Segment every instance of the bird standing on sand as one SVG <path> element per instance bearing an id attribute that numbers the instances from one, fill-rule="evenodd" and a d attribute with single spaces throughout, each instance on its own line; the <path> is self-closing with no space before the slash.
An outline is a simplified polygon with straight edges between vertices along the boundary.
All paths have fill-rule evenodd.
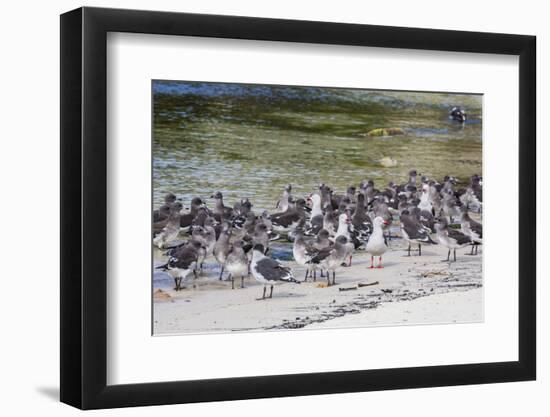
<path id="1" fill-rule="evenodd" d="M 295 261 L 300 265 L 306 267 L 306 274 L 304 280 L 305 282 L 311 274 L 312 277 L 315 273 L 315 265 L 311 264 L 311 258 L 312 246 L 307 243 L 304 237 L 303 232 L 299 231 L 296 235 L 293 244 L 293 256 Z"/>
<path id="2" fill-rule="evenodd" d="M 456 249 L 464 247 L 471 244 L 472 242 L 471 238 L 465 234 L 460 231 L 454 229 L 450 229 L 446 218 L 442 216 L 439 216 L 435 225 L 435 226 L 438 239 L 440 244 L 448 248 L 448 255 L 446 261 L 450 263 L 450 254 L 453 249 L 453 254 L 454 260 L 456 263 Z"/>
<path id="3" fill-rule="evenodd" d="M 400 219 L 402 236 L 408 243 L 408 256 L 410 256 L 411 246 L 412 243 L 418 244 L 419 257 L 421 254 L 421 250 L 422 244 L 437 244 L 430 238 L 430 230 L 420 223 L 420 221 L 410 214 L 409 210 L 404 210 L 401 214 Z"/>
<path id="4" fill-rule="evenodd" d="M 345 259 L 349 258 L 349 262 L 346 266 L 351 266 L 353 253 L 355 249 L 355 246 L 351 239 L 351 235 L 349 230 L 351 222 L 350 217 L 348 213 L 342 213 L 339 217 L 339 222 L 338 229 L 335 235 L 336 239 L 340 236 L 346 237 L 346 241 L 345 245 L 346 249 L 346 255 Z"/>
<path id="5" fill-rule="evenodd" d="M 231 248 L 227 256 L 225 264 L 226 268 L 229 273 L 229 279 L 231 279 L 232 285 L 232 289 L 234 289 L 234 282 L 235 278 L 240 276 L 241 280 L 241 288 L 244 288 L 244 276 L 248 274 L 248 263 L 249 265 L 248 257 L 243 248 L 243 240 L 236 240 L 231 246 Z"/>
<path id="6" fill-rule="evenodd" d="M 316 239 L 311 243 L 311 247 L 318 252 L 325 249 L 333 246 L 335 244 L 330 240 L 330 236 L 329 232 L 325 229 L 321 229 L 317 235 Z M 314 268 L 314 281 L 316 281 L 316 272 L 317 268 Z M 323 277 L 323 269 L 319 267 L 320 271 L 320 276 Z"/>
<path id="7" fill-rule="evenodd" d="M 482 243 L 482 224 L 472 219 L 469 215 L 467 206 L 461 206 L 461 216 L 460 220 L 461 226 L 461 231 L 466 235 L 470 237 L 472 241 L 472 251 L 469 255 L 477 255 L 478 251 L 478 245 Z M 475 247 L 475 253 L 473 252 Z"/>
<path id="8" fill-rule="evenodd" d="M 192 238 L 200 242 L 202 246 L 199 266 L 202 272 L 204 262 L 208 256 L 212 253 L 216 240 L 215 231 L 213 227 L 210 223 L 212 218 L 208 218 L 204 226 L 198 226 L 193 228 Z"/>
<path id="9" fill-rule="evenodd" d="M 196 271 L 199 255 L 201 247 L 201 243 L 195 240 L 191 240 L 187 245 L 181 247 L 177 254 L 177 257 L 174 256 L 169 259 L 167 264 L 163 266 L 173 278 L 175 282 L 175 291 L 180 291 L 182 288 L 181 284 L 183 280 L 186 280 L 190 273 L 193 272 L 195 280 L 197 278 Z"/>
<path id="10" fill-rule="evenodd" d="M 228 223 L 224 223 L 222 227 L 222 231 L 213 248 L 213 254 L 216 260 L 217 260 L 221 267 L 219 278 L 219 280 L 222 280 L 226 260 L 229 253 L 231 249 L 230 239 L 232 234 L 232 228 Z"/>
<path id="11" fill-rule="evenodd" d="M 376 217 L 373 221 L 374 228 L 372 233 L 368 241 L 366 246 L 366 250 L 371 256 L 371 263 L 370 268 L 374 268 L 374 257 L 377 256 L 379 257 L 379 262 L 377 268 L 382 268 L 382 256 L 388 249 L 388 247 L 384 235 L 383 226 L 389 223 L 381 217 Z"/>
<path id="12" fill-rule="evenodd" d="M 264 286 L 261 300 L 266 299 L 266 289 L 269 284 L 270 288 L 270 293 L 269 298 L 272 298 L 273 290 L 274 285 L 286 282 L 300 283 L 294 277 L 290 268 L 284 266 L 274 259 L 269 258 L 264 255 L 264 247 L 261 245 L 254 245 L 252 259 L 250 266 L 252 274 L 256 280 Z"/>
<path id="13" fill-rule="evenodd" d="M 319 266 L 327 271 L 327 276 L 328 286 L 335 284 L 336 269 L 341 266 L 347 257 L 348 247 L 347 248 L 348 240 L 345 235 L 340 235 L 335 239 L 334 245 L 320 250 L 313 254 L 310 263 Z M 332 284 L 330 280 L 330 271 L 332 271 Z"/>

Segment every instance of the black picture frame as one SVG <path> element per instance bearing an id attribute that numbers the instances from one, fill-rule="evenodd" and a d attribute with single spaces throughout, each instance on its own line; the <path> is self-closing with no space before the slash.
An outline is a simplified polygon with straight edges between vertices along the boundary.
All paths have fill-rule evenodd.
<path id="1" fill-rule="evenodd" d="M 61 15 L 61 349 L 61 401 L 79 408 L 88 409 L 292 396 L 534 380 L 536 376 L 536 89 L 536 38 L 532 36 L 395 27 L 163 12 L 92 8 L 84 7 Z M 108 32 L 120 32 L 328 44 L 514 55 L 519 56 L 519 213 L 522 223 L 519 233 L 519 361 L 402 368 L 264 376 L 107 386 L 107 248 L 107 122 L 106 99 L 107 95 L 106 50 Z"/>

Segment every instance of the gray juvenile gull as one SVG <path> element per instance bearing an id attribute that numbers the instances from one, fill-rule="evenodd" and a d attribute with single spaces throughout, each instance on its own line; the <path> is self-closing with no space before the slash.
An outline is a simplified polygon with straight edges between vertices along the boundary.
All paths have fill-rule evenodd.
<path id="1" fill-rule="evenodd" d="M 457 183 L 457 179 L 456 178 L 452 176 L 446 175 L 443 180 L 443 184 L 440 190 L 441 195 L 446 192 L 451 191 L 454 196 L 454 187 Z"/>
<path id="2" fill-rule="evenodd" d="M 215 223 L 215 219 L 209 216 L 205 221 L 204 226 L 200 226 L 194 227 L 192 234 L 193 239 L 197 240 L 202 244 L 203 248 L 202 256 L 200 262 L 200 268 L 202 271 L 203 264 L 205 260 L 213 251 L 214 246 L 216 242 L 216 235 L 214 227 Z"/>
<path id="3" fill-rule="evenodd" d="M 179 233 L 180 229 L 180 212 L 184 206 L 179 202 L 174 202 L 170 207 L 170 214 L 166 220 L 166 224 L 164 228 L 157 234 L 153 240 L 154 245 L 161 249 L 165 248 L 176 239 Z"/>
<path id="4" fill-rule="evenodd" d="M 224 205 L 223 201 L 223 197 L 222 193 L 218 191 L 210 197 L 215 200 L 214 212 L 214 216 L 218 221 L 231 219 L 233 215 L 233 209 Z"/>
<path id="5" fill-rule="evenodd" d="M 258 223 L 255 227 L 254 233 L 252 235 L 252 245 L 262 245 L 267 253 L 269 246 L 269 242 L 270 240 L 268 232 L 267 227 L 264 223 Z"/>
<path id="6" fill-rule="evenodd" d="M 213 250 L 213 254 L 216 260 L 217 260 L 221 267 L 219 278 L 220 281 L 222 278 L 228 254 L 231 249 L 230 239 L 232 234 L 232 227 L 227 223 L 225 221 L 222 227 L 222 231 L 214 246 Z"/>
<path id="7" fill-rule="evenodd" d="M 233 224 L 236 231 L 235 236 L 242 237 L 246 235 L 250 235 L 250 236 L 254 233 L 255 227 L 257 223 L 257 219 L 256 215 L 252 212 L 251 212 L 246 215 L 245 221 L 241 225 Z"/>
<path id="8" fill-rule="evenodd" d="M 404 210 L 408 210 L 412 207 L 408 199 L 404 193 L 400 193 L 397 198 L 398 202 L 397 207 L 397 211 L 400 216 Z"/>
<path id="9" fill-rule="evenodd" d="M 335 239 L 334 245 L 317 251 L 316 253 L 312 255 L 310 262 L 315 265 L 319 265 L 323 269 L 327 271 L 327 276 L 328 286 L 335 284 L 336 269 L 340 267 L 347 257 L 348 247 L 348 239 L 343 234 Z M 330 271 L 332 271 L 332 284 L 330 281 Z"/>
<path id="10" fill-rule="evenodd" d="M 293 256 L 295 261 L 300 265 L 306 267 L 306 273 L 304 281 L 307 281 L 307 279 L 310 275 L 313 277 L 315 270 L 315 265 L 311 264 L 311 256 L 313 251 L 315 250 L 305 239 L 302 231 L 298 231 L 294 240 L 293 245 Z"/>
<path id="11" fill-rule="evenodd" d="M 345 196 L 340 199 L 340 202 L 338 206 L 339 210 L 341 213 L 347 211 L 351 213 L 355 212 L 356 206 L 356 205 L 352 203 L 350 198 L 346 196 Z"/>
<path id="12" fill-rule="evenodd" d="M 164 204 L 158 209 L 153 211 L 153 222 L 157 222 L 165 219 L 169 216 L 170 212 L 170 207 L 177 199 L 176 195 L 172 193 L 167 193 L 164 198 Z"/>
<path id="13" fill-rule="evenodd" d="M 345 243 L 346 251 L 346 260 L 349 256 L 349 263 L 342 266 L 351 266 L 352 260 L 352 256 L 355 249 L 355 246 L 352 240 L 350 232 L 350 227 L 351 221 L 350 217 L 348 213 L 343 213 L 339 215 L 339 223 L 337 231 L 335 235 L 336 239 L 340 236 L 346 237 L 346 245 Z"/>
<path id="14" fill-rule="evenodd" d="M 354 186 L 350 186 L 347 188 L 346 195 L 354 205 L 356 202 L 356 187 Z"/>
<path id="15" fill-rule="evenodd" d="M 330 237 L 329 232 L 325 229 L 321 229 L 317 235 L 316 239 L 312 242 L 311 246 L 317 250 L 321 250 L 331 246 L 333 245 L 333 242 L 328 238 Z"/>
<path id="16" fill-rule="evenodd" d="M 366 246 L 366 250 L 371 256 L 371 263 L 370 268 L 374 268 L 374 257 L 377 256 L 379 257 L 379 262 L 377 268 L 382 268 L 382 256 L 388 249 L 388 247 L 384 235 L 383 226 L 389 224 L 386 220 L 381 217 L 376 217 L 373 221 L 374 228 Z"/>
<path id="17" fill-rule="evenodd" d="M 250 267 L 253 277 L 264 286 L 263 291 L 262 300 L 266 298 L 266 287 L 270 285 L 270 293 L 269 298 L 272 298 L 273 290 L 273 285 L 286 282 L 300 283 L 294 277 L 290 268 L 284 266 L 275 260 L 267 257 L 264 254 L 265 248 L 261 245 L 255 245 L 253 249 L 253 254 Z"/>
<path id="18" fill-rule="evenodd" d="M 420 223 L 408 210 L 404 210 L 401 214 L 400 219 L 402 236 L 408 243 L 408 256 L 410 256 L 411 246 L 412 242 L 418 244 L 419 256 L 421 255 L 421 244 L 436 244 L 431 238 L 429 234 L 430 230 Z"/>
<path id="19" fill-rule="evenodd" d="M 414 207 L 408 212 L 413 216 L 425 227 L 431 231 L 428 233 L 435 233 L 435 229 L 434 226 L 435 222 L 435 218 L 431 211 L 422 210 L 418 207 Z"/>
<path id="20" fill-rule="evenodd" d="M 266 210 L 264 210 L 261 215 L 257 218 L 257 221 L 260 223 L 264 223 L 269 231 L 271 232 L 273 227 L 272 222 L 271 223 L 269 212 Z"/>
<path id="21" fill-rule="evenodd" d="M 461 204 L 455 195 L 452 189 L 446 189 L 444 188 L 441 193 L 443 197 L 442 202 L 442 206 L 443 212 L 448 218 L 451 224 L 455 220 L 453 219 L 460 215 L 459 204 Z"/>
<path id="22" fill-rule="evenodd" d="M 323 228 L 323 223 L 324 215 L 321 206 L 321 197 L 317 194 L 313 194 L 308 197 L 308 199 L 312 204 L 311 216 L 307 225 L 306 226 L 305 234 L 310 236 L 315 235 Z"/>
<path id="23" fill-rule="evenodd" d="M 429 188 L 428 193 L 429 197 L 429 201 L 432 205 L 432 214 L 439 213 L 442 208 L 442 204 L 440 190 L 438 189 L 438 185 L 434 180 L 430 180 L 428 183 Z"/>
<path id="24" fill-rule="evenodd" d="M 328 207 L 334 208 L 332 205 L 332 200 L 331 196 L 332 190 L 327 186 L 323 183 L 322 182 L 319 186 L 319 190 L 321 198 L 321 205 L 322 209 L 326 209 Z"/>
<path id="25" fill-rule="evenodd" d="M 306 217 L 304 209 L 305 207 L 305 200 L 301 198 L 297 200 L 296 199 L 295 208 L 287 210 L 286 212 L 282 213 L 275 214 L 270 217 L 274 230 L 279 233 L 288 233 L 294 230 Z"/>
<path id="26" fill-rule="evenodd" d="M 246 198 L 239 200 L 241 201 L 234 204 L 233 212 L 234 212 L 236 216 L 245 216 L 250 212 L 253 205 L 252 204 L 248 198 Z"/>
<path id="27" fill-rule="evenodd" d="M 364 195 L 365 199 L 365 204 L 368 205 L 371 203 L 374 198 L 374 197 L 378 191 L 374 187 L 374 182 L 371 180 L 363 180 L 360 184 L 360 193 Z"/>
<path id="28" fill-rule="evenodd" d="M 195 197 L 191 200 L 190 211 L 191 212 L 181 215 L 180 220 L 180 227 L 187 229 L 191 226 L 195 218 L 198 214 L 201 207 L 205 207 L 203 201 L 199 197 Z"/>
<path id="29" fill-rule="evenodd" d="M 470 237 L 473 243 L 472 246 L 472 251 L 469 255 L 474 255 L 474 247 L 476 256 L 478 252 L 478 245 L 482 243 L 482 224 L 472 219 L 469 215 L 467 206 L 461 206 L 461 217 L 460 221 L 461 223 L 461 231 L 465 234 Z"/>
<path id="30" fill-rule="evenodd" d="M 190 273 L 193 272 L 196 279 L 196 271 L 201 243 L 192 239 L 188 244 L 180 248 L 177 254 L 177 257 L 174 256 L 169 259 L 167 264 L 162 267 L 156 267 L 166 269 L 173 278 L 175 282 L 175 290 L 179 292 L 182 288 L 181 286 L 182 280 L 186 280 Z"/>
<path id="31" fill-rule="evenodd" d="M 321 229 L 317 235 L 316 239 L 311 243 L 311 247 L 315 249 L 316 251 L 320 251 L 333 246 L 335 244 L 330 240 L 330 236 L 329 232 L 325 229 Z M 314 268 L 314 281 L 316 281 L 316 272 L 317 268 Z M 323 277 L 323 269 L 320 269 L 320 276 Z"/>
<path id="32" fill-rule="evenodd" d="M 448 248 L 448 255 L 446 261 L 449 262 L 451 250 L 453 250 L 454 261 L 456 262 L 456 249 L 464 247 L 471 244 L 472 242 L 471 238 L 462 232 L 448 227 L 448 223 L 445 217 L 440 216 L 437 220 L 438 220 L 435 226 L 439 243 Z"/>
<path id="33" fill-rule="evenodd" d="M 233 218 L 232 223 L 234 227 L 239 228 L 245 223 L 248 215 L 249 214 L 254 212 L 251 211 L 252 205 L 248 198 L 244 198 L 239 202 L 235 203 L 233 210 Z"/>
<path id="34" fill-rule="evenodd" d="M 338 206 L 343 202 L 348 206 L 354 209 L 355 207 L 356 198 L 355 195 L 356 187 L 352 186 L 348 187 L 345 194 L 343 195 L 339 195 L 332 194 L 331 197 L 331 204 L 334 206 Z"/>
<path id="35" fill-rule="evenodd" d="M 465 191 L 460 197 L 460 201 L 465 205 L 469 206 L 471 211 L 473 207 L 477 212 L 481 212 L 482 208 L 482 184 L 481 178 L 477 174 L 470 177 L 470 184 Z"/>
<path id="36" fill-rule="evenodd" d="M 327 206 L 325 212 L 325 214 L 323 220 L 323 229 L 327 230 L 331 236 L 334 236 L 338 227 L 338 213 L 333 210 L 332 206 Z"/>
<path id="37" fill-rule="evenodd" d="M 276 207 L 276 209 L 278 209 L 282 212 L 286 212 L 289 208 L 289 204 L 292 199 L 291 193 L 292 189 L 292 186 L 293 185 L 289 184 L 285 186 L 281 199 L 277 202 Z"/>
<path id="38" fill-rule="evenodd" d="M 393 220 L 393 216 L 385 199 L 384 195 L 378 195 L 374 200 L 372 204 L 372 208 L 374 217 L 380 217 L 387 222 L 383 226 L 384 231 L 388 231 L 388 238 L 391 238 L 391 234 L 388 229 L 391 224 Z"/>
<path id="39" fill-rule="evenodd" d="M 225 266 L 230 275 L 229 274 L 229 279 L 231 279 L 232 285 L 232 289 L 234 289 L 234 282 L 235 278 L 240 276 L 241 280 L 241 288 L 244 288 L 244 276 L 248 274 L 248 268 L 249 262 L 248 257 L 243 248 L 243 240 L 236 240 L 231 246 L 230 252 L 228 253 L 226 261 Z"/>

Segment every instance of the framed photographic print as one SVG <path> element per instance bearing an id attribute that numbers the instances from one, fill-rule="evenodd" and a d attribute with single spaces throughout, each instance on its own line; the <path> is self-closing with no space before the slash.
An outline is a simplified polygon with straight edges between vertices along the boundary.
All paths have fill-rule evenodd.
<path id="1" fill-rule="evenodd" d="M 128 10 L 82 8 L 61 15 L 61 239 L 61 401 L 85 409 L 531 380 L 536 376 L 535 257 L 535 38 L 530 36 Z"/>

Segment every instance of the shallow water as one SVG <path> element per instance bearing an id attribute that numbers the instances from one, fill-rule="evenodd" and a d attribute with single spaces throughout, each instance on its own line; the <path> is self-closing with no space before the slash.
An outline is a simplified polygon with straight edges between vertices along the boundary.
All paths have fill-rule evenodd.
<path id="1" fill-rule="evenodd" d="M 226 204 L 231 205 L 240 198 L 249 197 L 257 210 L 266 209 L 273 210 L 285 184 L 292 183 L 294 196 L 314 192 L 322 181 L 343 194 L 349 185 L 357 185 L 363 179 L 373 179 L 377 187 L 383 187 L 391 180 L 400 183 L 407 182 L 407 172 L 414 167 L 419 173 L 438 179 L 448 174 L 456 176 L 465 183 L 473 173 L 482 173 L 482 134 L 481 95 L 429 93 L 231 84 L 174 82 L 155 81 L 153 85 L 154 100 L 153 151 L 154 207 L 161 205 L 165 193 L 170 191 L 182 197 L 186 207 L 193 196 L 209 197 L 218 190 L 223 193 Z M 392 137 L 370 137 L 365 134 L 374 128 L 402 128 L 406 134 Z M 464 126 L 450 120 L 448 114 L 453 105 L 466 109 L 468 120 Z"/>

